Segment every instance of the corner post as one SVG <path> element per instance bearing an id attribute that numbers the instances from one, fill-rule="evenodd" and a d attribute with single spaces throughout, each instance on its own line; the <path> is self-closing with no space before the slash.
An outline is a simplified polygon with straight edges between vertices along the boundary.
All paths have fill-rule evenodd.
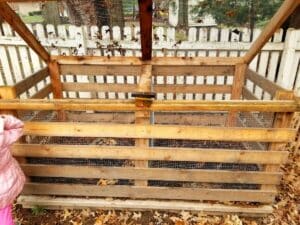
<path id="1" fill-rule="evenodd" d="M 56 60 L 51 60 L 48 64 L 49 71 L 51 83 L 53 94 L 54 99 L 62 99 L 63 97 L 63 90 L 62 83 L 60 77 L 60 71 L 58 63 Z M 66 118 L 64 111 L 58 111 L 58 119 L 61 120 L 65 120 Z"/>
<path id="2" fill-rule="evenodd" d="M 240 100 L 242 96 L 242 93 L 245 82 L 245 76 L 248 65 L 246 64 L 236 64 L 235 66 L 235 70 L 234 75 L 232 88 L 231 95 L 231 100 Z M 237 121 L 237 112 L 231 111 L 229 112 L 228 113 L 227 122 L 227 126 L 235 126 Z"/>
<path id="3" fill-rule="evenodd" d="M 275 115 L 273 123 L 273 128 L 291 128 L 292 120 L 294 113 L 292 112 L 277 112 Z M 293 92 L 291 91 L 277 91 L 275 97 L 276 100 L 293 100 L 295 96 Z M 286 145 L 286 143 L 270 143 L 268 149 L 270 151 L 283 151 Z M 268 165 L 263 169 L 267 172 L 277 172 L 281 169 L 279 165 Z M 262 185 L 261 188 L 263 190 L 276 190 L 276 186 L 272 185 Z"/>

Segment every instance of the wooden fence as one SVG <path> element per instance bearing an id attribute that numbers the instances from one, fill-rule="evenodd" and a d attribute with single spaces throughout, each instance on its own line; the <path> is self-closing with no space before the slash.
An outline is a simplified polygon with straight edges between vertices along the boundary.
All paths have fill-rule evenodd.
<path id="1" fill-rule="evenodd" d="M 108 28 L 103 26 L 100 32 L 97 27 L 79 27 L 62 25 L 57 27 L 50 25 L 44 26 L 40 24 L 27 26 L 34 32 L 44 46 L 48 48 L 51 54 L 74 55 L 97 55 L 116 56 L 120 55 L 135 56 L 140 56 L 139 27 L 125 27 L 122 36 L 119 27 Z M 154 56 L 241 56 L 250 48 L 250 33 L 248 29 L 240 29 L 239 33 L 233 32 L 229 29 L 205 28 L 189 28 L 187 41 L 176 41 L 176 33 L 174 28 L 155 27 L 154 32 L 154 44 L 153 48 Z M 250 68 L 259 75 L 287 89 L 295 89 L 300 86 L 300 71 L 299 67 L 300 49 L 300 31 L 290 29 L 287 34 L 286 41 L 282 42 L 283 30 L 278 31 L 257 57 L 252 61 Z M 3 33 L 0 37 L 0 85 L 12 85 L 44 67 L 42 63 L 34 52 L 27 47 L 24 41 L 15 34 L 7 24 L 2 24 Z M 175 77 L 170 74 L 166 76 L 157 76 L 156 81 L 158 85 L 172 84 L 217 85 L 225 87 L 232 85 L 232 76 L 221 76 L 215 77 L 212 70 L 207 70 L 212 73 L 205 76 L 194 76 L 187 73 Z M 101 75 L 94 78 L 97 85 L 106 84 L 114 85 L 121 84 L 133 85 L 137 83 L 134 76 L 129 76 L 126 80 L 121 76 L 110 76 L 108 69 L 106 76 Z M 270 99 L 273 94 L 266 93 L 249 79 L 246 86 L 249 94 L 259 99 Z M 206 94 L 198 93 L 196 99 L 219 100 L 224 97 L 219 94 Z M 77 73 L 76 81 L 80 83 L 89 83 L 92 79 L 86 74 L 88 70 L 83 70 L 81 74 Z M 69 74 L 64 77 L 66 82 L 75 82 L 73 75 Z M 64 74 L 72 72 L 68 66 L 62 68 Z M 36 86 L 36 91 L 41 90 L 45 87 L 41 83 Z M 80 93 L 81 97 L 92 97 L 85 93 Z M 116 98 L 113 94 L 101 98 Z M 73 89 L 70 85 L 65 85 L 65 89 Z M 182 99 L 183 95 L 176 95 L 176 99 Z M 255 38 L 261 31 L 255 30 Z M 229 99 L 229 95 L 225 95 L 225 99 Z M 193 99 L 188 94 L 187 99 Z M 20 96 L 25 98 L 26 94 Z M 163 95 L 157 97 L 162 99 Z"/>

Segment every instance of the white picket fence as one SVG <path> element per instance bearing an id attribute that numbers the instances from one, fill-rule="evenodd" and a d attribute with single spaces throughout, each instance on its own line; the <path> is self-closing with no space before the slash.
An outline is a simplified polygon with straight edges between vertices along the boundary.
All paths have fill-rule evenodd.
<path id="1" fill-rule="evenodd" d="M 33 31 L 42 44 L 53 54 L 72 55 L 106 55 L 117 56 L 121 55 L 130 56 L 140 56 L 140 34 L 139 27 L 125 27 L 122 36 L 120 27 L 104 27 L 99 31 L 97 26 L 87 27 L 78 27 L 71 25 L 61 25 L 56 27 L 49 25 L 37 24 L 33 26 L 28 24 L 29 29 Z M 244 55 L 251 45 L 250 38 L 250 32 L 248 28 L 241 29 L 238 34 L 226 28 L 222 29 L 212 28 L 189 28 L 187 41 L 176 41 L 176 33 L 174 28 L 154 27 L 153 56 L 220 56 L 224 57 L 233 56 L 240 56 Z M 270 41 L 266 45 L 263 50 L 252 62 L 250 67 L 268 79 L 277 83 L 287 89 L 296 89 L 300 87 L 300 30 L 296 30 L 290 29 L 287 34 L 286 41 L 282 43 L 283 35 L 283 30 L 278 31 Z M 8 24 L 3 24 L 2 27 L 3 32 L 0 37 L 0 85 L 12 85 L 30 75 L 44 66 L 42 61 L 38 57 L 15 32 L 13 32 Z M 217 78 L 208 75 L 206 81 L 198 80 L 194 83 L 219 84 L 230 84 L 233 79 L 226 79 L 222 76 Z M 262 90 L 256 87 L 254 92 L 257 97 L 261 98 Z M 195 82 L 179 78 L 175 82 L 179 84 L 186 82 Z M 260 34 L 261 30 L 257 29 L 254 33 L 254 38 Z M 251 91 L 254 84 L 248 83 L 248 87 Z M 109 82 L 114 82 L 118 83 L 118 80 L 106 81 Z"/>

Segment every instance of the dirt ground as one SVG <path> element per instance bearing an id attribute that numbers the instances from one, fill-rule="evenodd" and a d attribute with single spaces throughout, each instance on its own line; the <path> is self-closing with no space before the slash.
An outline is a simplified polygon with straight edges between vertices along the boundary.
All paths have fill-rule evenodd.
<path id="1" fill-rule="evenodd" d="M 288 162 L 282 169 L 284 174 L 279 190 L 279 195 L 277 196 L 273 214 L 266 217 L 257 219 L 251 218 L 241 218 L 236 215 L 212 216 L 208 216 L 202 213 L 196 214 L 192 214 L 188 212 L 172 213 L 152 211 L 150 212 L 111 211 L 103 211 L 99 210 L 93 211 L 88 209 L 78 210 L 71 210 L 67 209 L 58 211 L 48 211 L 42 208 L 37 207 L 33 209 L 24 209 L 17 204 L 14 209 L 15 219 L 16 225 L 152 225 L 227 225 L 300 225 L 300 181 L 299 177 L 300 173 L 300 141 L 299 136 L 296 142 L 286 148 L 290 151 Z M 300 116 L 295 121 L 295 128 L 299 129 L 300 123 Z"/>

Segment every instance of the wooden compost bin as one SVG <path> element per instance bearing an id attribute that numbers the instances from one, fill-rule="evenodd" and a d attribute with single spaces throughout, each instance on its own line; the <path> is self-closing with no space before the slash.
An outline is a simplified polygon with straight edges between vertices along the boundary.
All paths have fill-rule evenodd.
<path id="1" fill-rule="evenodd" d="M 157 77 L 178 76 L 232 76 L 239 71 L 239 66 L 233 65 L 233 60 L 198 58 L 155 58 L 146 64 L 137 58 L 123 58 L 55 57 L 59 74 L 58 85 L 53 86 L 47 83 L 48 67 L 12 87 L 4 87 L 0 89 L 1 99 L 1 109 L 19 116 L 25 123 L 24 138 L 13 147 L 13 155 L 19 159 L 28 179 L 19 201 L 27 208 L 37 204 L 48 208 L 71 207 L 93 207 L 108 208 L 182 210 L 204 211 L 208 213 L 219 213 L 226 212 L 256 215 L 263 215 L 272 212 L 272 203 L 276 195 L 276 186 L 280 182 L 282 174 L 278 169 L 286 161 L 288 154 L 283 147 L 288 143 L 294 141 L 296 131 L 290 128 L 290 121 L 294 112 L 299 109 L 292 93 L 286 91 L 246 68 L 246 77 L 274 99 L 269 101 L 257 100 L 250 90 L 243 86 L 242 100 L 231 100 L 209 101 L 197 100 L 197 94 L 204 94 L 234 95 L 236 82 L 231 85 L 159 84 L 155 82 Z M 122 75 L 124 80 L 134 77 L 135 84 L 81 83 L 67 81 L 69 76 L 74 80 L 83 74 L 89 77 L 91 82 L 101 76 L 105 82 L 108 76 L 118 77 Z M 38 99 L 13 99 L 42 81 L 45 87 L 31 96 Z M 141 93 L 153 91 L 157 94 L 164 94 L 165 98 L 161 100 L 145 98 L 131 98 L 131 93 L 136 91 Z M 167 94 L 185 95 L 190 92 L 194 95 L 191 100 L 168 99 Z M 94 99 L 79 99 L 83 93 Z M 64 99 L 52 99 L 52 95 L 64 97 Z M 113 92 L 115 99 L 108 99 Z M 99 99 L 100 94 L 106 99 Z M 233 205 L 227 202 L 238 203 Z"/>
<path id="2" fill-rule="evenodd" d="M 247 67 L 275 32 L 300 4 L 300 0 L 286 0 L 245 55 L 240 57 L 188 57 L 184 58 L 164 57 L 152 57 L 152 9 L 152 0 L 139 1 L 141 32 L 141 47 L 142 57 L 51 56 L 4 0 L 0 2 L 1 17 L 18 33 L 46 64 L 47 68 L 35 74 L 12 87 L 2 87 L 0 91 L 1 101 L 0 108 L 3 112 L 15 114 L 25 121 L 24 136 L 13 148 L 13 153 L 18 159 L 28 179 L 19 201 L 25 208 L 37 205 L 49 208 L 72 207 L 87 207 L 150 210 L 180 210 L 203 211 L 207 213 L 232 213 L 252 215 L 264 215 L 272 212 L 272 204 L 277 193 L 276 187 L 281 179 L 280 165 L 286 162 L 289 153 L 283 148 L 295 139 L 296 130 L 289 127 L 294 113 L 299 110 L 299 100 L 294 97 L 293 93 L 286 91 L 252 71 Z M 194 76 L 196 80 L 200 75 L 205 80 L 206 76 L 232 77 L 232 84 L 221 85 L 213 84 L 170 84 L 166 81 L 169 76 L 178 77 Z M 271 100 L 265 101 L 259 99 L 245 86 L 246 82 L 259 87 L 270 96 Z M 123 76 L 124 84 L 108 83 L 108 75 L 114 79 Z M 215 96 L 223 100 L 201 100 L 202 95 Z M 18 96 L 24 92 L 32 98 L 19 100 Z M 83 83 L 78 78 L 83 75 L 88 76 L 87 82 Z M 149 98 L 155 93 L 161 95 L 159 99 Z M 35 89 L 37 82 L 44 87 Z M 125 81 L 129 79 L 134 79 L 133 84 Z M 164 82 L 156 82 L 159 76 Z M 134 91 L 136 98 L 130 98 Z M 181 101 L 177 96 L 185 96 Z"/>

